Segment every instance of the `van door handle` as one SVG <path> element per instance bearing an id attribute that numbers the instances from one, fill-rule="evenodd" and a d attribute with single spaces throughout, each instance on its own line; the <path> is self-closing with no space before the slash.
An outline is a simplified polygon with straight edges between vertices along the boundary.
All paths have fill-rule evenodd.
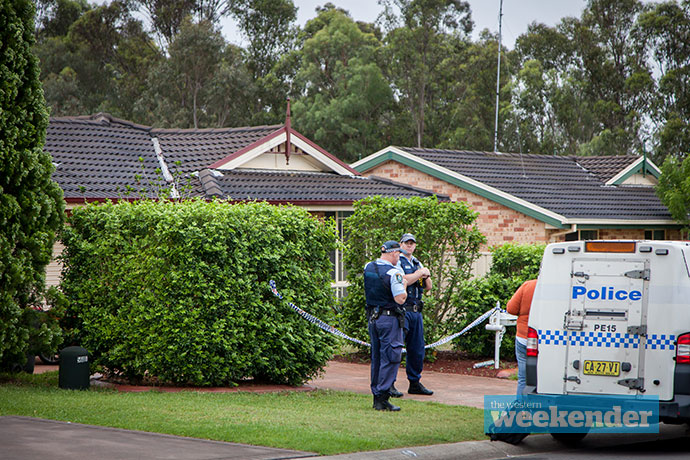
<path id="1" fill-rule="evenodd" d="M 583 272 L 573 272 L 575 273 L 571 273 L 571 277 L 581 277 L 587 280 L 589 279 L 589 275 Z"/>
<path id="2" fill-rule="evenodd" d="M 576 376 L 569 376 L 564 378 L 565 381 L 572 381 L 578 384 L 582 383 L 581 382 L 581 380 Z"/>

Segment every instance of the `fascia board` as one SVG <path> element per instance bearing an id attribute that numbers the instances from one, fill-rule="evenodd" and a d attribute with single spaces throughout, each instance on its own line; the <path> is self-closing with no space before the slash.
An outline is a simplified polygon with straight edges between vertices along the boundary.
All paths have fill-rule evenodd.
<path id="1" fill-rule="evenodd" d="M 224 170 L 232 170 L 253 159 L 281 144 L 285 142 L 287 137 L 285 131 L 275 136 L 245 152 L 226 163 L 221 165 L 214 165 L 215 169 Z"/>
<path id="2" fill-rule="evenodd" d="M 306 141 L 297 133 L 295 131 L 291 131 L 291 142 L 296 146 L 324 165 L 338 174 L 351 176 L 355 173 L 333 160 Z"/>
<path id="3" fill-rule="evenodd" d="M 631 176 L 641 171 L 642 169 L 642 164 L 645 160 L 644 156 L 639 158 L 608 181 L 607 180 L 606 185 L 620 185 Z M 660 169 L 650 160 L 646 159 L 647 173 L 652 175 L 658 180 L 661 174 Z"/>
<path id="4" fill-rule="evenodd" d="M 565 228 L 567 219 L 563 216 L 523 200 L 510 194 L 428 161 L 395 147 L 389 147 L 373 154 L 366 158 L 352 165 L 356 169 L 362 172 L 370 169 L 377 165 L 389 160 L 395 161 L 440 179 L 483 197 L 558 228 Z"/>
<path id="5" fill-rule="evenodd" d="M 630 219 L 586 219 L 576 218 L 574 219 L 567 219 L 566 222 L 570 224 L 576 224 L 580 226 L 598 225 L 617 226 L 626 226 L 628 227 L 633 226 L 641 228 L 655 225 L 662 226 L 676 226 L 679 224 L 675 220 L 657 219 L 644 220 L 638 219 L 634 220 Z"/>
<path id="6" fill-rule="evenodd" d="M 389 146 L 370 155 L 349 165 L 354 169 L 360 172 L 360 173 L 372 168 L 383 162 L 392 158 L 392 151 L 401 152 L 400 149 L 393 146 Z"/>

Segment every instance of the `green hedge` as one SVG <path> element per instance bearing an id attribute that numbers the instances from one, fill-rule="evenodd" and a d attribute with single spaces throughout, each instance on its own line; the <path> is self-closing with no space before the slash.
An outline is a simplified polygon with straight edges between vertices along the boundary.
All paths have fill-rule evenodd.
<path id="1" fill-rule="evenodd" d="M 525 245 L 505 244 L 507 245 L 492 248 L 493 259 L 490 272 L 485 276 L 468 281 L 458 293 L 455 300 L 457 306 L 450 321 L 454 329 L 459 331 L 481 314 L 496 306 L 496 301 L 500 302 L 500 306 L 505 309 L 508 301 L 523 282 L 537 277 L 544 251 L 546 245 Z M 493 357 L 494 351 L 495 336 L 493 332 L 485 331 L 484 323 L 454 341 L 454 347 L 467 352 L 478 357 Z M 515 327 L 508 327 L 501 346 L 501 359 L 514 359 L 514 351 Z"/>
<path id="2" fill-rule="evenodd" d="M 320 371 L 333 353 L 334 339 L 298 316 L 283 302 L 273 296 L 266 282 L 273 278 L 285 297 L 309 312 L 326 320 L 332 319 L 333 295 L 331 289 L 329 252 L 336 246 L 333 221 L 319 221 L 300 208 L 272 206 L 264 203 L 230 204 L 219 202 L 188 201 L 180 203 L 143 201 L 136 203 L 92 205 L 74 210 L 64 235 L 65 250 L 62 288 L 68 301 L 67 312 L 62 323 L 71 337 L 95 355 L 96 363 L 134 379 L 152 376 L 162 381 L 198 385 L 226 385 L 250 377 L 277 383 L 300 384 Z"/>

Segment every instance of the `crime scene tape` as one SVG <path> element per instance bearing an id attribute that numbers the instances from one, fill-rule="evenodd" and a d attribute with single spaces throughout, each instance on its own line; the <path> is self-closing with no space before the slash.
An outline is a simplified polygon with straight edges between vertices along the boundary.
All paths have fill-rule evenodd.
<path id="1" fill-rule="evenodd" d="M 324 322 L 318 318 L 306 312 L 292 303 L 288 301 L 288 305 L 303 318 L 325 331 L 361 345 L 370 347 L 370 344 L 349 336 L 338 329 Z M 269 284 L 274 295 L 280 299 L 283 299 L 282 295 L 278 291 L 274 280 L 270 280 Z"/>
<path id="2" fill-rule="evenodd" d="M 336 328 L 324 322 L 318 318 L 306 312 L 302 309 L 291 302 L 287 302 L 290 307 L 303 318 L 325 331 L 350 341 L 368 347 L 372 346 L 369 343 L 353 338 Z M 425 346 L 425 349 L 431 348 L 442 345 L 464 334 L 485 320 L 495 311 L 501 309 L 497 305 L 480 316 L 462 330 L 458 332 L 431 344 Z M 283 301 L 282 295 L 278 291 L 274 280 L 270 280 L 269 284 L 274 295 Z M 403 352 L 407 351 L 403 348 Z"/>

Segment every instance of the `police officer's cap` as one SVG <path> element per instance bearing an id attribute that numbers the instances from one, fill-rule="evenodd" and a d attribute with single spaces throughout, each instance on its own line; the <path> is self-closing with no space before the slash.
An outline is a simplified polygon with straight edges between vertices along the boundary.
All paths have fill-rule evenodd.
<path id="1" fill-rule="evenodd" d="M 416 240 L 413 234 L 409 233 L 405 233 L 401 238 L 400 243 L 403 243 L 408 241 L 412 241 L 416 243 Z"/>
<path id="2" fill-rule="evenodd" d="M 400 245 L 401 244 L 396 241 L 390 240 L 384 243 L 381 247 L 381 252 L 384 253 L 389 253 L 398 251 L 406 255 L 406 251 L 402 249 Z"/>

